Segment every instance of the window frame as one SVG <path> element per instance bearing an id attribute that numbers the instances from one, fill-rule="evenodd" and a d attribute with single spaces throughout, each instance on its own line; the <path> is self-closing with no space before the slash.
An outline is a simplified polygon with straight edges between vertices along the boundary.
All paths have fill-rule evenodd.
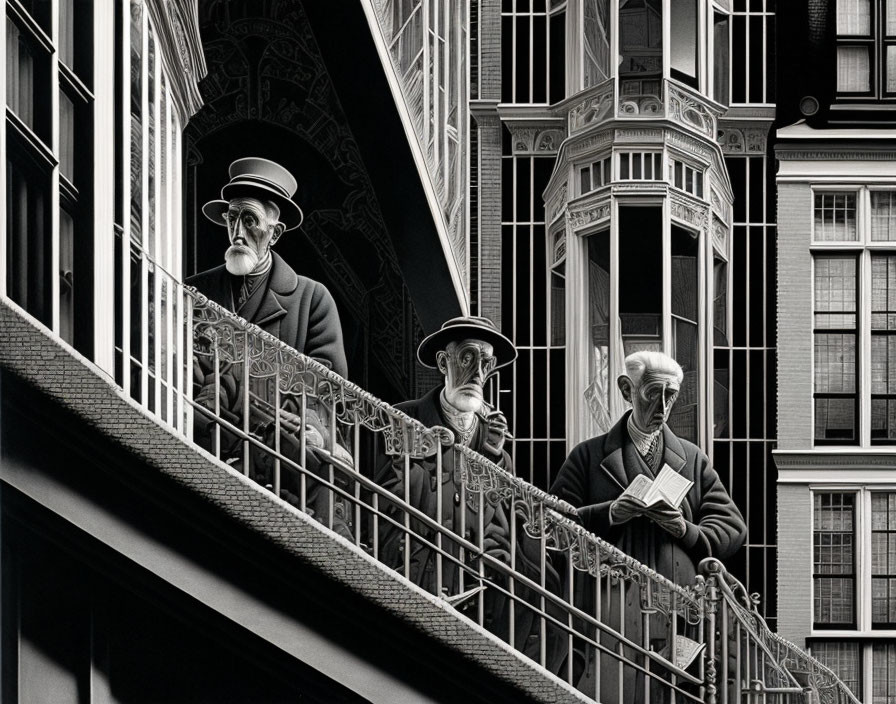
<path id="1" fill-rule="evenodd" d="M 861 692 L 867 694 L 872 691 L 874 646 L 896 640 L 896 624 L 885 627 L 874 627 L 872 608 L 872 588 L 873 566 L 871 554 L 873 524 L 871 518 L 873 494 L 887 494 L 896 493 L 896 482 L 867 485 L 819 484 L 810 485 L 810 501 L 813 508 L 813 521 L 815 496 L 819 494 L 850 493 L 855 495 L 854 518 L 854 539 L 856 614 L 856 624 L 854 628 L 832 628 L 818 627 L 814 620 L 815 581 L 814 576 L 814 522 L 812 526 L 813 577 L 810 581 L 810 603 L 814 606 L 809 634 L 805 640 L 811 652 L 813 642 L 844 643 L 859 643 L 859 676 Z M 861 693 L 856 693 L 857 697 L 861 697 Z"/>
<path id="2" fill-rule="evenodd" d="M 811 420 L 813 447 L 874 448 L 896 446 L 896 440 L 871 440 L 872 405 L 872 363 L 871 292 L 872 288 L 871 257 L 876 254 L 896 254 L 896 240 L 871 240 L 871 193 L 880 191 L 896 193 L 896 181 L 879 181 L 872 184 L 840 183 L 812 184 L 809 206 L 811 271 L 812 342 L 810 346 L 812 382 L 812 397 Z M 856 325 L 857 347 L 857 404 L 858 420 L 857 441 L 850 443 L 819 440 L 814 437 L 816 387 L 814 337 L 819 330 L 815 327 L 815 262 L 820 255 L 852 255 L 857 257 L 857 312 Z M 856 240 L 816 240 L 815 219 L 815 203 L 817 194 L 854 192 L 856 196 Z"/>
<path id="3" fill-rule="evenodd" d="M 887 101 L 896 100 L 896 90 L 888 91 L 886 87 L 887 75 L 887 48 L 891 46 L 896 48 L 896 34 L 887 34 L 886 25 L 886 15 L 887 3 L 893 0 L 869 0 L 869 32 L 865 34 L 840 34 L 836 25 L 836 16 L 839 10 L 839 0 L 834 7 L 835 18 L 834 29 L 835 36 L 834 47 L 835 52 L 834 61 L 835 70 L 834 85 L 838 83 L 840 49 L 858 47 L 867 49 L 869 62 L 868 91 L 841 91 L 835 87 L 835 99 L 839 102 L 867 102 L 880 100 Z"/>

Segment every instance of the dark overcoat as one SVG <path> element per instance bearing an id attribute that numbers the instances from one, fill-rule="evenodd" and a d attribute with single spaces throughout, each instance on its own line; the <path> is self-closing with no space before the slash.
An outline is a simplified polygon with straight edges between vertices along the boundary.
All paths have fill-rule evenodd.
<path id="1" fill-rule="evenodd" d="M 190 277 L 185 283 L 195 287 L 208 298 L 225 308 L 238 314 L 307 356 L 327 362 L 336 373 L 343 377 L 347 376 L 347 365 L 338 310 L 330 293 L 323 284 L 298 274 L 276 253 L 272 251 L 272 267 L 265 287 L 254 292 L 240 310 L 236 311 L 233 295 L 233 277 L 223 265 Z"/>
<path id="2" fill-rule="evenodd" d="M 687 526 L 683 537 L 677 539 L 644 516 L 618 525 L 610 525 L 609 508 L 638 474 L 654 476 L 639 454 L 627 430 L 628 413 L 606 434 L 586 441 L 575 447 L 561 468 L 550 492 L 574 505 L 584 526 L 625 553 L 681 586 L 694 585 L 697 565 L 705 557 L 725 559 L 741 548 L 746 538 L 746 527 L 740 512 L 731 499 L 705 454 L 695 445 L 676 436 L 667 426 L 663 425 L 664 463 L 694 483 L 680 506 Z M 611 588 L 606 579 L 603 584 L 612 591 L 623 590 L 619 597 L 603 599 L 598 619 L 645 648 L 660 651 L 670 645 L 666 639 L 670 623 L 656 614 L 647 617 L 642 608 L 642 594 L 635 582 L 618 581 Z M 596 669 L 601 670 L 600 689 L 602 696 L 617 696 L 621 689 L 625 694 L 620 701 L 633 703 L 668 701 L 666 695 L 655 684 L 649 696 L 645 693 L 647 678 L 626 666 L 620 682 L 618 661 L 606 657 L 597 665 L 592 648 L 583 653 L 581 689 L 593 693 Z M 577 590 L 580 608 L 594 614 L 595 607 L 589 590 Z M 605 635 L 599 641 L 610 650 L 618 650 L 619 642 Z M 626 646 L 627 656 L 643 665 L 648 663 Z M 687 631 L 679 622 L 679 634 Z"/>

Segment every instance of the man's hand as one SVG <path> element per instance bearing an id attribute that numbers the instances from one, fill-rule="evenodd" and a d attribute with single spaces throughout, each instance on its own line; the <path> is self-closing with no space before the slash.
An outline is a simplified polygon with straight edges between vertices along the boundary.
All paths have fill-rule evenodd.
<path id="1" fill-rule="evenodd" d="M 664 502 L 662 502 L 645 511 L 645 515 L 651 520 L 674 537 L 680 538 L 685 534 L 686 528 L 686 523 L 684 518 L 680 509 L 675 508 Z"/>
<path id="2" fill-rule="evenodd" d="M 612 525 L 617 525 L 628 521 L 646 513 L 647 509 L 642 502 L 629 495 L 622 495 L 611 504 L 609 509 L 610 521 Z"/>
<path id="3" fill-rule="evenodd" d="M 508 424 L 506 418 L 502 412 L 496 410 L 491 412 L 485 417 L 486 429 L 484 448 L 495 455 L 500 456 L 504 446 L 505 440 L 508 436 Z"/>

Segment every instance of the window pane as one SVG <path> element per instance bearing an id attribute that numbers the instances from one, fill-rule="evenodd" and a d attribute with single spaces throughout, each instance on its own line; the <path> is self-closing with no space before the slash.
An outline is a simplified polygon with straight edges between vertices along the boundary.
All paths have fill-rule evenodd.
<path id="1" fill-rule="evenodd" d="M 837 47 L 837 88 L 839 92 L 863 93 L 870 91 L 870 76 L 869 53 L 867 47 Z"/>
<path id="2" fill-rule="evenodd" d="M 856 338 L 854 334 L 816 334 L 814 350 L 815 354 L 815 392 L 821 394 L 832 393 L 854 393 L 856 384 Z"/>
<path id="3" fill-rule="evenodd" d="M 857 35 L 866 36 L 870 34 L 871 30 L 870 0 L 837 0 L 837 35 Z"/>
<path id="4" fill-rule="evenodd" d="M 619 70 L 620 80 L 620 92 L 624 97 L 660 96 L 660 82 L 662 75 L 662 0 L 642 0 L 641 2 L 621 1 L 619 11 L 619 20 L 621 40 Z"/>
<path id="5" fill-rule="evenodd" d="M 7 104 L 25 124 L 34 129 L 34 116 L 33 112 L 34 104 L 33 94 L 34 84 L 34 58 L 31 49 L 13 21 L 7 20 L 6 44 L 7 48 Z"/>
<path id="6" fill-rule="evenodd" d="M 834 642 L 812 643 L 811 649 L 813 656 L 835 672 L 857 697 L 861 698 L 861 691 L 860 644 L 855 642 L 838 643 Z"/>
<path id="7" fill-rule="evenodd" d="M 854 398 L 835 398 L 831 399 L 815 398 L 815 442 L 824 441 L 829 443 L 854 444 L 857 440 L 857 433 L 856 402 Z"/>
<path id="8" fill-rule="evenodd" d="M 589 384 L 584 393 L 591 415 L 599 432 L 606 432 L 612 425 L 609 409 L 609 399 L 612 381 L 609 376 L 610 345 L 609 330 L 610 310 L 609 233 L 603 232 L 588 237 L 588 263 L 589 313 L 591 334 Z"/>
<path id="9" fill-rule="evenodd" d="M 896 0 L 887 0 L 886 5 L 886 18 L 885 31 L 888 36 L 896 36 Z"/>
<path id="10" fill-rule="evenodd" d="M 143 191 L 142 187 L 143 141 L 142 117 L 143 111 L 143 82 L 142 77 L 143 55 L 143 7 L 142 0 L 131 0 L 131 26 L 130 30 L 131 42 L 130 66 L 131 78 L 131 104 L 130 108 L 131 118 L 131 215 L 130 220 L 132 241 L 142 242 L 142 203 Z"/>
<path id="11" fill-rule="evenodd" d="M 896 643 L 890 642 L 877 642 L 872 647 L 872 704 L 892 704 L 896 699 Z"/>
<path id="12" fill-rule="evenodd" d="M 872 614 L 872 626 L 887 628 L 896 626 L 896 492 L 874 492 L 871 497 L 872 506 L 871 533 Z"/>
<path id="13" fill-rule="evenodd" d="M 896 191 L 872 191 L 871 196 L 872 213 L 871 218 L 871 241 L 896 241 Z"/>
<path id="14" fill-rule="evenodd" d="M 583 20 L 584 84 L 585 88 L 598 84 L 609 77 L 609 36 L 609 0 L 585 0 L 583 10 L 584 16 Z"/>
<path id="15" fill-rule="evenodd" d="M 854 579 L 854 494 L 839 493 L 835 494 L 816 494 L 814 498 L 813 542 L 814 584 L 814 619 L 817 625 L 842 625 L 854 623 L 855 608 Z"/>
<path id="16" fill-rule="evenodd" d="M 886 48 L 886 93 L 896 93 L 896 45 L 888 45 Z"/>
<path id="17" fill-rule="evenodd" d="M 60 0 L 59 5 L 59 59 L 70 68 L 74 69 L 74 63 L 73 59 L 74 55 L 74 0 Z"/>
<path id="18" fill-rule="evenodd" d="M 839 193 L 830 192 L 815 194 L 814 213 L 815 228 L 814 237 L 816 241 L 853 241 L 857 240 L 856 217 L 856 193 Z"/>
<path id="19" fill-rule="evenodd" d="M 59 231 L 59 274 L 60 278 L 59 287 L 59 335 L 69 343 L 73 343 L 74 327 L 74 291 L 73 287 L 74 233 L 74 222 L 72 216 L 62 208 L 59 212 L 60 216 Z"/>
<path id="20" fill-rule="evenodd" d="M 72 101 L 63 91 L 59 91 L 59 108 L 60 112 L 59 137 L 59 160 L 61 173 L 73 183 L 74 175 L 75 107 Z"/>

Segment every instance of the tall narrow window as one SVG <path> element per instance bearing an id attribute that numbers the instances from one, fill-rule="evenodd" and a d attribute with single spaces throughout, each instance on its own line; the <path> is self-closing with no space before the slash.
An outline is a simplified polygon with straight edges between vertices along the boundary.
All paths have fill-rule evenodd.
<path id="1" fill-rule="evenodd" d="M 713 98 L 718 102 L 724 105 L 728 105 L 730 101 L 730 51 L 729 44 L 730 20 L 728 16 L 717 12 L 714 16 L 714 49 L 713 82 Z"/>
<path id="2" fill-rule="evenodd" d="M 620 206 L 619 211 L 619 297 L 620 319 L 625 355 L 640 350 L 662 351 L 663 326 L 662 321 L 662 283 L 663 278 L 662 247 L 662 212 L 660 207 L 648 206 Z"/>
<path id="3" fill-rule="evenodd" d="M 892 704 L 896 699 L 896 645 L 892 642 L 881 642 L 873 644 L 872 651 L 873 655 L 872 662 L 872 704 Z"/>
<path id="4" fill-rule="evenodd" d="M 610 338 L 609 334 L 610 314 L 610 267 L 609 232 L 603 232 L 588 237 L 588 274 L 590 338 L 589 384 L 585 391 L 585 398 L 597 429 L 601 432 L 607 432 L 612 424 L 609 408 L 609 398 L 612 381 L 609 370 L 610 356 Z"/>
<path id="5" fill-rule="evenodd" d="M 621 0 L 619 8 L 619 16 L 621 43 L 619 71 L 620 79 L 620 95 L 623 99 L 646 96 L 661 97 L 661 83 L 663 70 L 662 61 L 663 46 L 662 39 L 662 0 Z"/>
<path id="6" fill-rule="evenodd" d="M 896 444 L 896 255 L 874 254 L 871 258 L 872 289 L 871 336 L 871 439 L 873 444 Z"/>
<path id="7" fill-rule="evenodd" d="M 896 191 L 871 191 L 871 241 L 896 241 Z M 896 6 L 896 0 L 892 3 Z"/>
<path id="8" fill-rule="evenodd" d="M 819 628 L 838 628 L 855 626 L 856 620 L 855 597 L 855 523 L 854 519 L 855 495 L 850 493 L 819 493 L 814 496 L 813 546 L 814 627 Z"/>
<path id="9" fill-rule="evenodd" d="M 699 355 L 698 312 L 698 235 L 673 225 L 671 236 L 671 271 L 672 355 L 682 367 L 684 375 L 678 399 L 669 418 L 669 426 L 677 435 L 696 443 L 698 439 L 699 405 Z"/>
<path id="10" fill-rule="evenodd" d="M 585 0 L 583 8 L 583 60 L 584 84 L 585 88 L 596 85 L 608 79 L 610 75 L 610 55 L 609 0 Z"/>
<path id="11" fill-rule="evenodd" d="M 857 261 L 855 255 L 845 256 L 816 256 L 814 282 L 814 319 L 815 443 L 820 444 L 858 444 L 857 353 Z"/>
<path id="12" fill-rule="evenodd" d="M 873 492 L 871 496 L 871 552 L 872 628 L 889 629 L 896 628 L 896 492 Z"/>
<path id="13" fill-rule="evenodd" d="M 670 6 L 671 59 L 670 72 L 672 77 L 694 87 L 699 89 L 697 68 L 698 26 L 697 0 L 675 0 Z"/>

